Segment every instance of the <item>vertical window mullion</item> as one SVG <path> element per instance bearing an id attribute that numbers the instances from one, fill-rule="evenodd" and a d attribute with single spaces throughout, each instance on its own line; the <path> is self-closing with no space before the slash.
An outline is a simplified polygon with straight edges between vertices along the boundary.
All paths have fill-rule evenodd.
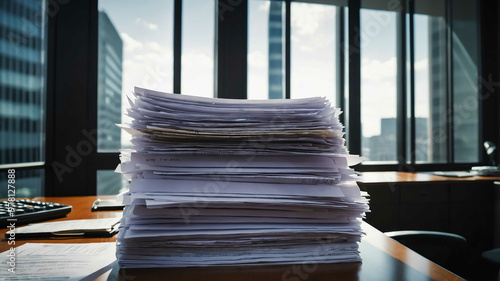
<path id="1" fill-rule="evenodd" d="M 336 67 L 336 89 L 337 87 L 336 100 L 337 108 L 345 108 L 345 83 L 344 85 L 345 77 L 345 59 L 344 55 L 345 37 L 345 25 L 344 27 L 345 18 L 344 7 L 337 7 L 336 28 L 336 39 L 338 48 L 336 50 L 336 60 L 337 58 Z M 344 113 L 339 116 L 339 120 L 343 125 L 345 122 Z"/>
<path id="2" fill-rule="evenodd" d="M 291 57 L 291 0 L 285 0 L 285 11 L 286 15 L 285 16 L 285 98 L 290 100 L 291 86 L 291 63 L 290 65 Z"/>
<path id="3" fill-rule="evenodd" d="M 396 137 L 397 151 L 397 160 L 401 166 L 402 165 L 406 164 L 407 158 L 405 153 L 407 140 L 406 135 L 407 102 L 406 89 L 406 69 L 407 71 L 406 61 L 406 5 L 404 5 L 402 10 L 396 15 L 397 23 L 396 21 L 397 27 L 397 66 L 397 113 L 396 117 L 397 123 Z"/>
<path id="4" fill-rule="evenodd" d="M 349 75 L 348 79 L 349 87 L 349 114 L 348 149 L 353 154 L 361 154 L 361 117 L 360 113 L 361 103 L 361 46 L 360 37 L 358 36 L 360 28 L 360 0 L 351 0 L 349 3 L 349 10 L 348 45 Z"/>
<path id="5" fill-rule="evenodd" d="M 181 69 L 182 35 L 182 0 L 175 0 L 174 5 L 174 22 L 173 55 L 173 92 L 179 94 L 181 93 Z"/>
<path id="6" fill-rule="evenodd" d="M 477 91 L 478 98 L 477 96 L 479 102 L 482 98 L 482 85 L 480 81 L 483 76 L 483 63 L 481 59 L 483 57 L 482 46 L 482 40 L 484 40 L 481 35 L 482 23 L 480 19 L 482 19 L 482 11 L 480 2 L 476 2 L 477 17 L 478 21 L 477 30 L 477 34 L 479 34 L 479 39 L 477 43 L 479 52 L 478 67 L 478 74 L 477 85 L 478 93 Z M 483 120 L 484 120 L 483 116 L 485 116 L 483 113 L 483 103 L 478 102 L 478 108 L 479 120 L 478 124 L 479 128 L 478 127 L 479 138 L 478 147 L 479 145 L 478 152 L 478 158 L 477 158 L 480 163 L 484 163 L 485 158 L 484 157 L 485 154 L 483 153 L 485 137 Z M 493 128 L 499 128 L 497 126 Z"/>
<path id="7" fill-rule="evenodd" d="M 446 122 L 447 126 L 446 130 L 447 134 L 447 163 L 454 163 L 454 136 L 453 132 L 454 122 L 454 115 L 453 84 L 453 49 L 452 32 L 453 28 L 452 7 L 451 7 L 453 0 L 446 0 L 446 39 L 447 57 L 446 55 L 447 63 L 447 79 L 446 83 L 447 89 L 447 99 L 446 103 L 447 105 Z"/>
<path id="8" fill-rule="evenodd" d="M 416 160 L 416 132 L 415 109 L 415 71 L 414 67 L 415 61 L 415 55 L 414 20 L 414 0 L 408 0 L 409 26 L 409 50 L 410 74 L 410 94 L 409 92 L 410 100 L 410 158 L 411 164 L 415 164 Z"/>
<path id="9" fill-rule="evenodd" d="M 246 99 L 247 95 L 248 35 L 248 0 L 234 1 L 222 0 L 218 0 L 216 5 L 217 13 L 216 22 L 217 35 L 216 58 L 215 62 L 217 71 L 216 84 L 216 97 L 221 98 L 227 98 Z"/>

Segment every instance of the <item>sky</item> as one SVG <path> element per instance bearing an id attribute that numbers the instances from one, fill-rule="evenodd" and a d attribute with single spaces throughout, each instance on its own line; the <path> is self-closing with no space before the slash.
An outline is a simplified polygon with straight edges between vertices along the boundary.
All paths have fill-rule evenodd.
<path id="1" fill-rule="evenodd" d="M 152 0 L 99 0 L 99 10 L 105 11 L 117 29 L 124 43 L 123 80 L 122 88 L 123 94 L 122 113 L 127 106 L 126 95 L 130 95 L 135 85 L 168 92 L 173 92 L 173 0 L 156 1 Z M 336 85 L 335 76 L 335 52 L 337 47 L 335 38 L 336 6 L 292 2 L 291 15 L 291 98 L 315 96 L 326 96 L 335 104 Z M 396 18 L 394 12 L 361 10 L 362 103 L 361 112 L 363 136 L 368 137 L 380 134 L 380 118 L 396 117 Z M 181 88 L 182 94 L 205 96 L 213 96 L 214 46 L 214 20 L 215 0 L 183 0 L 183 26 Z M 248 61 L 248 99 L 267 99 L 268 22 L 269 1 L 257 0 L 249 0 Z M 416 15 L 415 20 L 415 54 L 416 117 L 425 117 L 429 116 L 428 99 L 428 50 L 427 17 Z M 128 142 L 129 136 L 122 134 L 122 144 Z"/>

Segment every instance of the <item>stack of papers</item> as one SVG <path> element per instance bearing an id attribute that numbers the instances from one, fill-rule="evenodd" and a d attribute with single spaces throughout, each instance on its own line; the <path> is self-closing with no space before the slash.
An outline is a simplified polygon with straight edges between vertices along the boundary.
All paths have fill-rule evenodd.
<path id="1" fill-rule="evenodd" d="M 125 207 L 117 240 L 117 257 L 121 268 L 176 267 L 226 265 L 283 264 L 311 262 L 346 262 L 359 261 L 358 243 L 361 235 L 360 220 L 368 210 L 368 202 L 355 183 L 357 178 L 350 166 L 359 163 L 361 158 L 349 154 L 344 146 L 342 127 L 338 120 L 339 110 L 334 108 L 325 98 L 253 101 L 204 98 L 162 93 L 135 87 L 134 98 L 127 112 L 133 122 L 120 126 L 132 135 L 133 150 L 121 152 L 121 163 L 116 170 L 131 180 L 130 190 L 118 197 Z"/>

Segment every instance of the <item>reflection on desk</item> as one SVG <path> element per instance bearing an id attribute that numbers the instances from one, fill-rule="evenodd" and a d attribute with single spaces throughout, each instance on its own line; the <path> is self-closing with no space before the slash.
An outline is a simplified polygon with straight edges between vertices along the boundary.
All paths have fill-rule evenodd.
<path id="1" fill-rule="evenodd" d="M 363 237 L 360 247 L 361 255 L 363 262 L 359 263 L 325 264 L 306 264 L 275 266 L 227 267 L 192 268 L 162 269 L 132 269 L 120 270 L 116 268 L 102 276 L 97 280 L 163 280 L 167 279 L 178 280 L 225 280 L 288 280 L 292 281 L 303 280 L 420 280 L 464 280 L 459 277 L 433 263 L 388 237 L 367 223 L 363 223 L 363 229 L 367 235 Z M 57 220 L 72 219 L 81 219 L 115 217 L 121 216 L 121 211 L 90 212 L 90 207 L 97 196 L 86 196 L 84 197 L 58 197 L 36 198 L 40 201 L 50 201 L 73 205 L 73 210 L 67 217 Z M 85 238 L 16 240 L 16 246 L 29 242 L 58 243 L 73 243 L 114 242 L 115 238 Z M 4 251 L 10 248 L 7 241 L 1 241 L 0 246 L 0 251 Z M 318 242 L 318 247 L 322 246 Z M 2 236 L 6 230 L 3 230 Z"/>

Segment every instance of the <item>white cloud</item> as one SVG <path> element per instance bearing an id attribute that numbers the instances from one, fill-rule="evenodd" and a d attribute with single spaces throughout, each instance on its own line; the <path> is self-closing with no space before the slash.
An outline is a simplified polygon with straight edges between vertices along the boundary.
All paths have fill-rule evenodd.
<path id="1" fill-rule="evenodd" d="M 248 61 L 249 67 L 262 68 L 266 68 L 267 66 L 267 61 L 266 63 L 267 58 L 268 57 L 261 52 L 262 51 L 256 50 L 251 52 L 248 55 Z"/>
<path id="2" fill-rule="evenodd" d="M 380 135 L 380 122 L 380 118 L 394 118 L 396 115 L 397 101 L 396 90 L 397 92 L 396 75 L 397 71 L 396 58 L 392 56 L 389 60 L 383 61 L 372 59 L 364 58 L 362 62 L 362 104 L 361 113 L 363 128 L 363 135 L 367 136 Z M 425 71 L 429 67 L 427 58 L 415 62 L 415 99 L 416 106 L 415 108 L 417 117 L 429 117 L 429 74 Z"/>
<path id="3" fill-rule="evenodd" d="M 248 54 L 248 93 L 247 98 L 255 100 L 256 99 L 268 99 L 268 64 L 267 60 L 268 58 L 267 53 L 265 54 L 258 50 L 254 50 Z"/>
<path id="4" fill-rule="evenodd" d="M 313 53 L 315 49 L 313 47 L 304 45 L 299 45 L 299 50 L 306 53 Z"/>
<path id="5" fill-rule="evenodd" d="M 151 23 L 146 21 L 141 18 L 137 18 L 135 21 L 136 24 L 140 24 L 144 26 L 149 29 L 153 30 L 157 30 L 158 29 L 158 25 L 156 24 Z"/>
<path id="6" fill-rule="evenodd" d="M 361 87 L 362 95 L 362 99 L 361 116 L 364 136 L 380 135 L 380 118 L 390 118 L 396 116 L 396 71 L 396 57 L 392 57 L 385 61 L 381 61 L 374 59 L 363 58 L 362 63 L 362 83 Z"/>
<path id="7" fill-rule="evenodd" d="M 328 52 L 327 50 L 332 50 L 334 48 L 335 36 L 335 7 L 324 5 L 300 3 L 293 3 L 292 8 L 292 46 L 297 46 L 299 51 L 309 54 Z"/>
<path id="8" fill-rule="evenodd" d="M 270 2 L 263 2 L 263 3 L 259 5 L 259 10 L 266 11 L 266 12 L 269 11 L 270 7 Z"/>
<path id="9" fill-rule="evenodd" d="M 326 51 L 327 52 L 331 51 L 334 47 L 334 43 L 335 37 L 331 34 L 319 33 L 306 41 L 301 41 L 301 45 L 300 43 L 299 48 L 302 52 L 311 53 L 318 52 L 318 54 L 322 54 Z"/>
<path id="10" fill-rule="evenodd" d="M 121 33 L 120 35 L 124 42 L 124 48 L 125 52 L 133 52 L 134 50 L 142 48 L 143 44 L 140 42 L 134 39 L 126 33 Z"/>
<path id="11" fill-rule="evenodd" d="M 266 70 L 266 75 L 262 75 L 258 73 L 252 72 L 254 73 L 249 73 L 248 80 L 248 99 L 257 100 L 255 99 L 262 100 L 268 99 L 268 79 L 267 72 Z"/>
<path id="12" fill-rule="evenodd" d="M 135 60 L 143 60 L 144 59 L 144 55 L 142 54 L 137 54 L 139 55 L 134 55 L 132 58 Z"/>
<path id="13" fill-rule="evenodd" d="M 211 57 L 204 53 L 194 52 L 189 52 L 187 53 L 182 55 L 182 66 L 188 68 L 186 69 L 193 68 L 197 68 L 205 70 L 211 68 L 213 68 L 213 60 Z"/>
<path id="14" fill-rule="evenodd" d="M 362 87 L 362 96 L 361 117 L 363 132 L 363 136 L 368 136 L 379 135 L 381 128 L 380 119 L 394 117 L 396 116 L 396 104 L 397 100 L 396 95 L 396 83 L 394 82 L 381 81 L 377 82 L 373 81 L 367 81 L 363 80 Z"/>
<path id="15" fill-rule="evenodd" d="M 335 95 L 336 91 L 335 84 L 335 71 L 332 60 L 327 59 L 321 60 L 304 59 L 295 61 L 295 65 L 292 69 L 291 76 L 291 98 L 299 98 L 319 96 L 323 96 L 328 98 L 335 104 Z"/>
<path id="16" fill-rule="evenodd" d="M 414 67 L 415 71 L 424 70 L 429 68 L 429 63 L 427 58 L 426 58 L 419 61 L 417 61 L 414 63 Z"/>
<path id="17" fill-rule="evenodd" d="M 423 117 L 428 118 L 430 114 L 429 98 L 430 76 L 429 78 L 430 72 L 428 58 L 423 59 L 415 62 L 414 66 L 415 68 L 415 115 L 418 117 Z"/>
<path id="18" fill-rule="evenodd" d="M 210 56 L 202 52 L 193 52 L 188 52 L 182 55 L 182 81 L 181 90 L 183 94 L 208 97 L 214 97 L 213 68 L 214 64 L 212 56 Z"/>
<path id="19" fill-rule="evenodd" d="M 147 42 L 146 45 L 146 46 L 155 51 L 160 52 L 164 51 L 164 47 L 163 49 L 162 47 L 158 42 L 152 41 L 151 42 Z"/>
<path id="20" fill-rule="evenodd" d="M 315 33 L 322 23 L 328 16 L 329 9 L 326 9 L 324 5 L 314 5 L 303 3 L 294 3 L 292 11 L 292 28 L 297 30 L 298 35 L 309 35 Z"/>
<path id="21" fill-rule="evenodd" d="M 149 24 L 148 22 L 147 27 L 152 30 L 156 30 L 158 27 L 158 25 L 150 23 Z"/>
<path id="22" fill-rule="evenodd" d="M 380 82 L 388 79 L 394 81 L 396 80 L 397 65 L 396 64 L 397 60 L 396 57 L 392 57 L 385 61 L 380 61 L 376 59 L 362 58 L 362 65 L 361 69 L 363 81 Z"/>

